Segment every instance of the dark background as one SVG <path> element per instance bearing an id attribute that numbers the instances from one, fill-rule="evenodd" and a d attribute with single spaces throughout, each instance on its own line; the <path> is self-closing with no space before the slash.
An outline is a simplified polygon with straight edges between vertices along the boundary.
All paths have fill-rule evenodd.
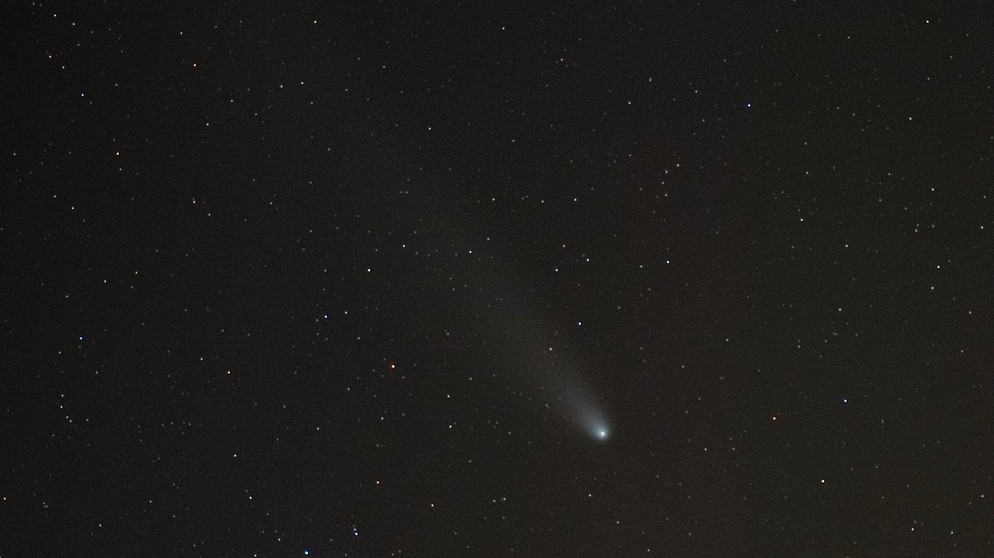
<path id="1" fill-rule="evenodd" d="M 0 165 L 0 556 L 991 556 L 994 515 L 992 383 L 994 296 L 994 78 L 989 15 L 978 1 L 922 7 L 803 2 L 431 3 L 322 2 L 146 3 L 9 3 L 2 10 Z M 611 438 L 594 441 L 566 402 L 579 393 L 609 418 Z"/>

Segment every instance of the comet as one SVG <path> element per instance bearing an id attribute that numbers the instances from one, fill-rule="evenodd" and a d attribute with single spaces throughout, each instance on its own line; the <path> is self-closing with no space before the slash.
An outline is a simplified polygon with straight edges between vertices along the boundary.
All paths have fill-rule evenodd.
<path id="1" fill-rule="evenodd" d="M 585 418 L 585 427 L 587 431 L 595 440 L 604 441 L 610 437 L 610 427 L 606 421 L 601 417 L 596 415 Z"/>
<path id="2" fill-rule="evenodd" d="M 608 419 L 588 390 L 580 388 L 574 378 L 559 377 L 560 385 L 565 414 L 583 431 L 596 441 L 607 441 L 611 436 L 611 427 Z"/>

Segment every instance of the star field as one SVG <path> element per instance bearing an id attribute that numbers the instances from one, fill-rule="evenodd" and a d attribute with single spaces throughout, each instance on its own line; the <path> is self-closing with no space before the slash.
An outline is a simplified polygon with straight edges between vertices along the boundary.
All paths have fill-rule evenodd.
<path id="1" fill-rule="evenodd" d="M 317 2 L 138 5 L 84 1 L 70 4 L 27 2 L 5 8 L 4 133 L 0 135 L 0 556 L 12 556 L 856 556 L 990 556 L 994 550 L 994 434 L 992 388 L 994 313 L 994 73 L 988 15 L 981 5 L 835 6 L 803 2 L 550 4 Z"/>

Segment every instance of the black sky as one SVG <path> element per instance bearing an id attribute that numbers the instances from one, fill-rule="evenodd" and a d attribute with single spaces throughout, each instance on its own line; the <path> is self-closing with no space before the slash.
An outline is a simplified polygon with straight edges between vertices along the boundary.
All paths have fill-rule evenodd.
<path id="1" fill-rule="evenodd" d="M 989 556 L 993 551 L 994 181 L 994 63 L 988 12 L 977 2 L 922 7 L 800 2 L 477 3 L 263 2 L 142 5 L 87 1 L 71 3 L 24 2 L 2 8 L 0 200 L 0 554 L 7 556 Z M 596 413 L 609 423 L 610 438 L 598 441 L 584 425 Z"/>

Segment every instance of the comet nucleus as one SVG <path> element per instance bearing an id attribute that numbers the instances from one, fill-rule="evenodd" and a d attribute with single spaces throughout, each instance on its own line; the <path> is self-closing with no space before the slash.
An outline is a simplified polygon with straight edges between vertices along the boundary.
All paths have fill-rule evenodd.
<path id="1" fill-rule="evenodd" d="M 604 441 L 610 437 L 610 427 L 603 415 L 595 410 L 585 412 L 585 416 L 581 417 L 586 430 L 594 439 Z"/>

